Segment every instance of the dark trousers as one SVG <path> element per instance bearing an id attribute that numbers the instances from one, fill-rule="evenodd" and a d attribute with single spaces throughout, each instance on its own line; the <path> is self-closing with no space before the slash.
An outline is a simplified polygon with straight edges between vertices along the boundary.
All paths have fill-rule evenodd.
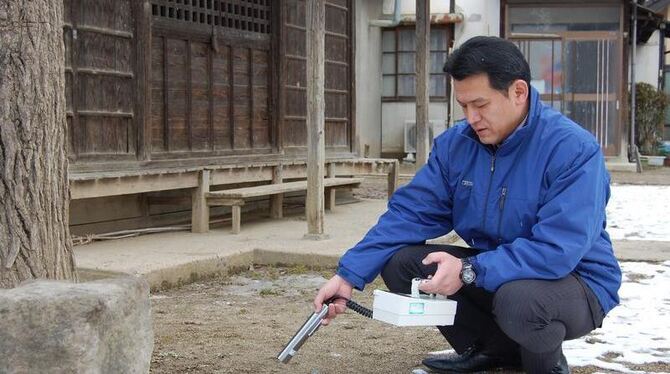
<path id="1" fill-rule="evenodd" d="M 547 373 L 557 364 L 562 353 L 562 342 L 583 336 L 602 323 L 602 312 L 593 314 L 593 300 L 597 300 L 590 289 L 573 274 L 559 280 L 520 280 L 506 283 L 493 293 L 472 285 L 463 287 L 449 298 L 458 302 L 454 325 L 437 327 L 458 354 L 474 345 L 491 355 L 521 355 L 524 370 L 529 373 Z M 444 245 L 418 245 L 406 247 L 397 252 L 385 266 L 382 272 L 382 278 L 391 292 L 410 293 L 411 281 L 414 277 L 426 278 L 436 272 L 437 264 L 424 265 L 420 262 L 431 252 L 443 251 L 460 258 L 476 255 L 479 251 L 469 248 Z"/>

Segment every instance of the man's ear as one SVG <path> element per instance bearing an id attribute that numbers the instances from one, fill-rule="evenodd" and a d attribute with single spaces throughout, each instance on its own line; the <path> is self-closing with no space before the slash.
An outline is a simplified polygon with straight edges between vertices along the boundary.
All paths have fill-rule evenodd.
<path id="1" fill-rule="evenodd" d="M 515 104 L 521 105 L 525 104 L 530 94 L 530 90 L 527 83 L 523 80 L 517 78 L 510 87 L 510 97 L 514 100 Z"/>

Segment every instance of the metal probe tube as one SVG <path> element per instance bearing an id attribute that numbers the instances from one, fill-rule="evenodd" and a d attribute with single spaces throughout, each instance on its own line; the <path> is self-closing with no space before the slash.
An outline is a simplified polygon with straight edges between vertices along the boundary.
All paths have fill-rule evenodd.
<path id="1" fill-rule="evenodd" d="M 290 360 L 297 352 L 305 341 L 317 331 L 323 319 L 328 314 L 328 305 L 324 305 L 320 312 L 314 312 L 307 320 L 293 337 L 283 350 L 280 353 L 277 358 L 283 363 L 288 363 Z"/>

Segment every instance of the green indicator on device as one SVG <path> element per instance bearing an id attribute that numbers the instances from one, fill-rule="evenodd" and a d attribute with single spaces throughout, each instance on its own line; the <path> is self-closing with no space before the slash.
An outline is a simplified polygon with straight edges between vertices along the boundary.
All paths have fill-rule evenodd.
<path id="1" fill-rule="evenodd" d="M 420 314 L 424 314 L 424 303 L 410 303 L 409 306 L 409 314 L 415 314 L 413 315 Z"/>

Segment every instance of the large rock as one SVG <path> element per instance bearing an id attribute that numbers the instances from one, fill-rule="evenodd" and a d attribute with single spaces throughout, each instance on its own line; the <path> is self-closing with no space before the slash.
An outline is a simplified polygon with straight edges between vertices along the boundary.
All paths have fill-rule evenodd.
<path id="1" fill-rule="evenodd" d="M 148 373 L 153 347 L 153 337 L 148 284 L 140 278 L 124 277 L 77 284 L 57 281 L 34 281 L 12 289 L 0 290 L 0 373 Z"/>

